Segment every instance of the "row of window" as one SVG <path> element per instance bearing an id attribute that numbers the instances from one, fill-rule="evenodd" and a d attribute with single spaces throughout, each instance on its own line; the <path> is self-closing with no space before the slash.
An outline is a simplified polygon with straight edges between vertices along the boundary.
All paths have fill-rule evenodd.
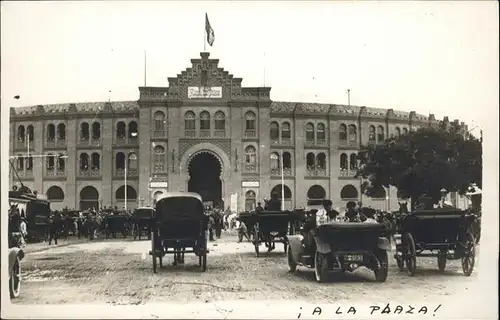
<path id="1" fill-rule="evenodd" d="M 125 201 L 125 197 L 128 201 L 136 201 L 137 197 L 137 191 L 132 186 L 128 185 L 127 186 L 123 185 L 116 190 L 115 195 L 115 199 L 118 201 Z M 58 186 L 52 186 L 47 190 L 46 195 L 49 201 L 59 202 L 64 201 L 65 195 L 64 191 Z M 98 200 L 98 194 L 97 190 L 91 190 L 95 187 L 87 186 L 80 191 L 80 199 L 84 201 L 89 200 Z M 126 189 L 126 197 L 125 194 L 125 187 Z M 97 193 L 97 198 L 95 197 Z"/>

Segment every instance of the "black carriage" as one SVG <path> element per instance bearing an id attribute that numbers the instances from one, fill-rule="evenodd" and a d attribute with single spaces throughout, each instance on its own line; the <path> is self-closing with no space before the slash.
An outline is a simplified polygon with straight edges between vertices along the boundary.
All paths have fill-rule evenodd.
<path id="1" fill-rule="evenodd" d="M 288 246 L 288 234 L 294 234 L 293 228 L 295 219 L 294 211 L 290 211 L 272 211 L 252 212 L 248 217 L 243 216 L 243 220 L 240 216 L 241 221 L 247 221 L 253 230 L 253 243 L 257 257 L 260 257 L 260 246 L 264 241 L 267 246 L 274 245 L 275 242 L 283 243 L 285 253 L 287 252 Z"/>
<path id="2" fill-rule="evenodd" d="M 396 252 L 395 257 L 399 269 L 404 270 L 405 263 L 409 275 L 414 276 L 417 267 L 416 257 L 437 257 L 437 263 L 440 271 L 444 272 L 447 260 L 461 260 L 462 269 L 465 276 L 470 276 L 473 270 L 475 262 L 475 241 L 471 227 L 476 218 L 473 214 L 454 208 L 439 208 L 435 209 L 418 210 L 406 215 L 401 216 L 398 220 L 397 228 L 397 232 L 395 236 L 396 246 Z"/>
<path id="3" fill-rule="evenodd" d="M 74 210 L 70 210 L 68 211 L 63 211 L 63 229 L 62 236 L 68 237 L 67 236 L 71 233 L 74 237 L 77 233 L 77 228 L 75 227 L 75 223 L 79 217 L 79 211 Z"/>
<path id="4" fill-rule="evenodd" d="M 131 217 L 132 231 L 134 240 L 138 238 L 140 241 L 141 235 L 146 234 L 149 241 L 151 238 L 151 219 L 154 215 L 154 209 L 150 207 L 142 207 L 135 209 Z"/>
<path id="5" fill-rule="evenodd" d="M 208 217 L 205 213 L 204 207 L 201 196 L 197 193 L 183 192 L 173 192 L 167 194 L 156 202 L 154 214 L 151 224 L 151 236 L 152 250 L 148 253 L 152 256 L 153 264 L 153 272 L 157 273 L 157 261 L 161 269 L 163 262 L 163 257 L 167 254 L 174 254 L 174 265 L 184 262 L 184 253 L 194 253 L 199 259 L 199 265 L 202 272 L 206 271 L 207 265 L 207 256 L 208 252 L 207 243 Z"/>
<path id="6" fill-rule="evenodd" d="M 104 225 L 105 235 L 106 239 L 110 238 L 111 235 L 115 239 L 117 233 L 121 233 L 123 238 L 127 237 L 129 226 L 128 228 L 129 220 L 129 216 L 122 212 L 116 212 L 105 216 L 103 221 Z"/>
<path id="7" fill-rule="evenodd" d="M 29 193 L 18 191 L 9 191 L 9 202 L 22 207 L 20 214 L 24 216 L 26 220 L 28 235 L 26 240 L 29 242 L 34 242 L 46 239 L 48 234 L 50 213 L 51 213 L 50 204 L 47 200 L 39 199 L 36 195 Z"/>
<path id="8" fill-rule="evenodd" d="M 374 271 L 376 280 L 380 282 L 385 282 L 388 274 L 388 252 L 390 248 L 389 240 L 385 237 L 386 229 L 385 225 L 377 223 L 345 222 L 332 222 L 316 226 L 316 215 L 310 215 L 302 228 L 300 234 L 289 236 L 288 263 L 291 273 L 299 266 L 314 268 L 316 281 L 325 283 L 333 272 L 353 271 L 362 266 Z"/>

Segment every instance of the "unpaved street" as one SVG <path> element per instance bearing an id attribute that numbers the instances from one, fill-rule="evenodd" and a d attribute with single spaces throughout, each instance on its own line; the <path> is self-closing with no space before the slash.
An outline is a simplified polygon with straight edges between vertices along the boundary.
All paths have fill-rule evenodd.
<path id="1" fill-rule="evenodd" d="M 214 243 L 210 243 L 207 273 L 199 272 L 197 256 L 186 254 L 185 266 L 172 266 L 173 256 L 167 256 L 164 266 L 156 275 L 152 271 L 152 261 L 148 253 L 150 241 L 117 240 L 88 242 L 28 253 L 22 264 L 23 272 L 22 296 L 12 302 L 24 304 L 83 303 L 119 304 L 142 304 L 154 302 L 208 302 L 243 299 L 248 300 L 289 300 L 298 299 L 320 303 L 332 303 L 338 300 L 372 298 L 389 301 L 402 296 L 412 299 L 431 299 L 435 296 L 446 296 L 463 292 L 477 280 L 476 270 L 470 277 L 463 276 L 459 261 L 448 261 L 447 271 L 443 274 L 438 273 L 436 259 L 417 259 L 419 272 L 413 277 L 408 277 L 406 273 L 398 271 L 392 258 L 387 283 L 375 283 L 373 273 L 365 269 L 343 276 L 327 284 L 315 283 L 313 269 L 300 268 L 295 274 L 289 273 L 282 245 L 277 245 L 276 252 L 262 254 L 260 258 L 256 258 L 253 246 L 248 242 L 237 244 L 235 236 L 226 236 Z"/>

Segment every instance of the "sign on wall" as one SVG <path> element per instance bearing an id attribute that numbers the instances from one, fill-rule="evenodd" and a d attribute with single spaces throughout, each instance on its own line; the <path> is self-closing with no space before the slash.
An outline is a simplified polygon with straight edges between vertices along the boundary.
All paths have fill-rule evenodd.
<path id="1" fill-rule="evenodd" d="M 155 188 L 168 188 L 168 182 L 151 182 L 150 181 L 149 186 L 150 189 Z"/>
<path id="2" fill-rule="evenodd" d="M 222 87 L 188 87 L 188 98 L 191 99 L 201 99 L 218 98 L 222 98 Z"/>
<path id="3" fill-rule="evenodd" d="M 259 185 L 259 181 L 243 181 L 242 183 L 242 187 L 247 188 L 258 188 L 260 184 Z"/>

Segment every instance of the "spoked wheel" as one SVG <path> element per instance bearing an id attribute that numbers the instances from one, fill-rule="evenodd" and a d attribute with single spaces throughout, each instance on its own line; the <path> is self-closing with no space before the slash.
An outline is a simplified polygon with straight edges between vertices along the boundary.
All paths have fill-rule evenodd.
<path id="1" fill-rule="evenodd" d="M 18 298 L 20 294 L 21 278 L 21 268 L 20 261 L 19 257 L 16 257 L 16 260 L 12 269 L 12 274 L 9 280 L 9 285 L 10 297 L 13 298 Z"/>
<path id="2" fill-rule="evenodd" d="M 374 270 L 376 280 L 379 282 L 385 282 L 387 278 L 388 274 L 388 256 L 386 251 L 381 251 L 377 256 L 379 260 L 380 264 L 380 268 Z"/>
<path id="3" fill-rule="evenodd" d="M 316 281 L 322 283 L 328 281 L 329 270 L 328 269 L 329 264 L 328 261 L 328 254 L 323 254 L 316 251 L 315 256 L 315 275 Z"/>
<path id="4" fill-rule="evenodd" d="M 438 262 L 438 268 L 440 272 L 444 272 L 446 268 L 447 258 L 447 252 L 445 251 L 440 251 L 437 258 Z"/>
<path id="5" fill-rule="evenodd" d="M 406 264 L 407 270 L 409 275 L 412 276 L 415 274 L 416 268 L 416 251 L 415 244 L 413 236 L 409 233 L 405 235 L 406 239 L 405 243 L 406 249 Z"/>
<path id="6" fill-rule="evenodd" d="M 292 254 L 291 248 L 288 246 L 287 254 L 289 270 L 291 273 L 295 272 L 297 268 L 297 264 Z"/>
<path id="7" fill-rule="evenodd" d="M 462 269 L 465 276 L 470 276 L 472 273 L 474 268 L 475 260 L 475 241 L 474 236 L 469 231 L 465 236 L 465 238 L 462 244 L 463 248 L 463 255 L 461 259 Z"/>
<path id="8" fill-rule="evenodd" d="M 397 266 L 400 271 L 403 271 L 404 269 L 404 260 L 401 256 L 397 255 L 396 255 L 395 259 L 396 259 Z"/>
<path id="9" fill-rule="evenodd" d="M 258 225 L 255 225 L 254 228 L 254 244 L 256 256 L 259 257 L 260 255 L 259 248 L 260 244 L 260 240 L 259 231 Z"/>

